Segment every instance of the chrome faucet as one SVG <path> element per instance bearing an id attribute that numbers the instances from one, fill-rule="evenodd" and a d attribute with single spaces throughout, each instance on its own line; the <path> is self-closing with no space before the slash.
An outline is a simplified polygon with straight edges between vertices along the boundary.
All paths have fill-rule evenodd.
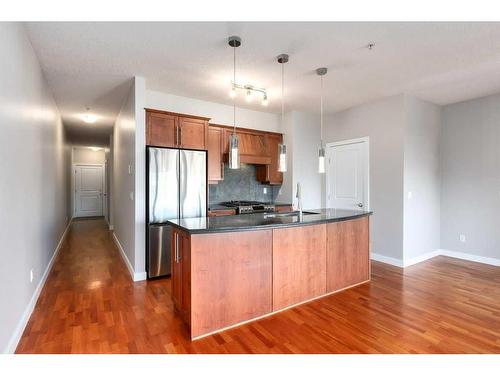
<path id="1" fill-rule="evenodd" d="M 302 216 L 302 208 L 303 210 L 302 204 L 302 200 L 301 187 L 300 183 L 297 183 L 296 195 L 297 201 L 297 206 L 299 213 L 300 216 Z"/>

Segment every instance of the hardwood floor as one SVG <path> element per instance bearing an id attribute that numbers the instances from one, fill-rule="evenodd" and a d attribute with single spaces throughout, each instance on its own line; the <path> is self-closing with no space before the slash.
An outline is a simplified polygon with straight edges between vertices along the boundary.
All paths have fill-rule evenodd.
<path id="1" fill-rule="evenodd" d="M 81 220 L 73 223 L 17 349 L 17 353 L 492 353 L 500 353 L 500 268 L 446 257 L 438 257 L 404 270 L 377 262 L 372 262 L 372 282 L 191 343 L 181 320 L 174 313 L 170 293 L 170 280 L 166 279 L 133 283 L 103 220 Z"/>

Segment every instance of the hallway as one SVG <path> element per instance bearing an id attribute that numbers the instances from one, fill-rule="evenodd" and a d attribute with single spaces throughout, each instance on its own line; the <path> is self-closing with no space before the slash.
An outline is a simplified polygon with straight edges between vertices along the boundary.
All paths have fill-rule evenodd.
<path id="1" fill-rule="evenodd" d="M 170 279 L 164 279 L 133 283 L 103 219 L 80 219 L 73 222 L 18 347 L 16 353 L 421 353 L 500 352 L 500 276 L 496 267 L 444 257 L 439 257 L 404 270 L 377 262 L 372 262 L 372 282 L 209 337 L 191 343 L 181 320 L 175 316 L 170 296 Z"/>

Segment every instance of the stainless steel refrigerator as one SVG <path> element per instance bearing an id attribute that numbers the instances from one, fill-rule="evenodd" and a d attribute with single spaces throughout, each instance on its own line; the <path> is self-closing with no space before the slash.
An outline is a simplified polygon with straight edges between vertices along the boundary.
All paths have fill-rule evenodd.
<path id="1" fill-rule="evenodd" d="M 171 271 L 171 228 L 165 224 L 169 219 L 173 219 L 206 216 L 207 208 L 207 151 L 201 151 L 148 147 L 147 154 L 148 173 L 147 178 L 147 212 L 148 222 L 147 255 L 147 270 L 149 278 L 170 275 Z"/>

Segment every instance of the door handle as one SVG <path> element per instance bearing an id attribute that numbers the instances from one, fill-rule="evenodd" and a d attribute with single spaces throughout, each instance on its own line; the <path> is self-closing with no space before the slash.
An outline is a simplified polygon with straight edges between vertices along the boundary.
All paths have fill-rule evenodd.
<path id="1" fill-rule="evenodd" d="M 361 203 L 361 202 L 356 205 L 361 208 L 364 206 L 363 203 Z"/>

